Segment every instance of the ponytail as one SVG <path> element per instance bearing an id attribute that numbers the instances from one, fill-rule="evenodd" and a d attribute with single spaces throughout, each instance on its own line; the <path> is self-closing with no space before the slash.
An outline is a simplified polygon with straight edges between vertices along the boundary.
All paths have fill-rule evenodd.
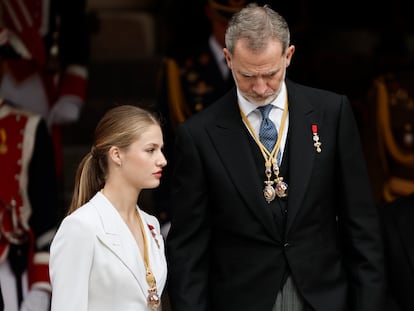
<path id="1" fill-rule="evenodd" d="M 76 173 L 74 189 L 72 199 L 67 215 L 71 214 L 73 212 L 87 202 L 101 189 L 102 189 L 105 183 L 105 178 L 102 167 L 102 163 L 99 162 L 103 160 L 106 161 L 107 158 L 103 159 L 94 154 L 93 149 L 82 160 L 79 165 Z"/>

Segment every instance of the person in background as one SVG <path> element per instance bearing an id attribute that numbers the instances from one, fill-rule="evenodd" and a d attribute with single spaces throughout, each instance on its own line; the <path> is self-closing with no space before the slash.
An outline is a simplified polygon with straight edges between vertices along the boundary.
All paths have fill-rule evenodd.
<path id="1" fill-rule="evenodd" d="M 182 46 L 170 51 L 164 59 L 161 67 L 157 105 L 164 118 L 165 148 L 168 159 L 173 163 L 173 143 L 175 136 L 176 126 L 189 117 L 207 107 L 233 87 L 234 83 L 222 52 L 226 27 L 231 16 L 245 6 L 250 1 L 216 0 L 207 0 L 204 10 L 208 23 L 208 35 L 201 40 Z M 168 192 L 170 172 L 167 168 L 167 174 L 160 188 L 156 189 L 155 202 L 155 207 L 159 214 L 159 218 L 166 228 L 165 232 L 168 233 L 169 223 L 169 205 Z"/>
<path id="2" fill-rule="evenodd" d="M 167 277 L 167 269 L 164 251 L 164 243 L 157 218 L 143 211 L 137 204 L 141 190 L 154 188 L 159 185 L 163 169 L 167 162 L 162 152 L 163 137 L 160 125 L 156 116 L 148 111 L 132 105 L 121 105 L 107 111 L 96 127 L 94 141 L 91 150 L 82 160 L 77 171 L 73 196 L 68 214 L 59 227 L 51 246 L 50 263 L 50 272 L 52 288 L 52 311 L 95 310 L 158 310 L 160 299 Z"/>
<path id="3" fill-rule="evenodd" d="M 14 106 L 10 103 L 0 98 L 0 250 L 0 310 L 15 311 L 50 311 L 50 299 L 51 289 L 48 271 L 49 247 L 58 223 L 57 210 L 58 201 L 53 148 L 53 143 L 47 128 L 46 122 L 37 114 Z"/>
<path id="4" fill-rule="evenodd" d="M 247 1 L 209 0 L 205 6 L 205 12 L 209 22 L 211 34 L 202 41 L 198 40 L 195 45 L 188 45 L 184 50 L 180 49 L 164 58 L 164 63 L 160 88 L 160 96 L 158 102 L 159 106 L 168 118 L 173 132 L 178 124 L 194 113 L 200 111 L 223 95 L 234 85 L 222 51 L 224 44 L 224 36 L 228 21 L 232 14 L 238 11 L 245 5 Z"/>
<path id="5" fill-rule="evenodd" d="M 88 73 L 87 67 L 88 55 L 88 31 L 85 10 L 87 0 L 24 0 L 20 1 L 0 0 L 0 55 L 1 61 L 0 96 L 18 106 L 38 114 L 44 118 L 47 122 L 53 138 L 55 149 L 57 176 L 61 177 L 63 163 L 61 135 L 62 126 L 77 121 L 82 107 L 85 103 Z"/>
<path id="6" fill-rule="evenodd" d="M 401 57 L 393 58 L 402 62 L 401 66 L 384 72 L 374 78 L 369 89 L 366 102 L 363 132 L 365 152 L 369 165 L 369 171 L 376 196 L 376 202 L 381 203 L 392 202 L 398 198 L 407 196 L 414 192 L 414 91 L 412 87 L 414 80 L 413 68 L 408 61 L 403 62 Z"/>
<path id="7" fill-rule="evenodd" d="M 347 96 L 298 84 L 286 76 L 287 68 L 291 63 L 295 48 L 290 42 L 290 31 L 285 19 L 267 5 L 250 4 L 232 17 L 226 30 L 224 54 L 237 86 L 211 105 L 178 125 L 171 194 L 172 214 L 171 228 L 167 238 L 167 257 L 169 268 L 168 290 L 173 311 L 192 310 L 242 310 L 345 311 L 382 311 L 385 289 L 384 255 L 377 210 L 374 203 L 356 122 Z"/>

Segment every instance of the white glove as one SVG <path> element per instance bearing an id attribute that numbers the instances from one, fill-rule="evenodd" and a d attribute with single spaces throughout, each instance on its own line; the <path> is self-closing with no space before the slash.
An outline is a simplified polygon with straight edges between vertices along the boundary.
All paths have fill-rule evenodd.
<path id="1" fill-rule="evenodd" d="M 54 104 L 50 112 L 48 118 L 48 123 L 50 128 L 53 125 L 61 125 L 71 123 L 76 121 L 79 119 L 81 108 L 83 101 L 80 97 L 71 95 L 64 95 Z"/>
<path id="2" fill-rule="evenodd" d="M 46 311 L 50 310 L 50 300 L 51 296 L 50 293 L 44 290 L 33 288 L 28 293 L 23 301 L 19 311 Z"/>

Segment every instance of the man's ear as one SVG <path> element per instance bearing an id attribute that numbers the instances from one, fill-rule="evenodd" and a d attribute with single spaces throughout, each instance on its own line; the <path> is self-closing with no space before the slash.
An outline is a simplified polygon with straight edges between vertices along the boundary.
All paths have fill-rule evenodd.
<path id="1" fill-rule="evenodd" d="M 295 51 L 295 47 L 294 45 L 290 45 L 287 49 L 286 54 L 286 66 L 287 68 L 290 64 L 291 63 L 292 57 Z"/>
<path id="2" fill-rule="evenodd" d="M 223 48 L 223 52 L 228 66 L 231 70 L 232 69 L 231 66 L 231 55 L 227 48 Z"/>

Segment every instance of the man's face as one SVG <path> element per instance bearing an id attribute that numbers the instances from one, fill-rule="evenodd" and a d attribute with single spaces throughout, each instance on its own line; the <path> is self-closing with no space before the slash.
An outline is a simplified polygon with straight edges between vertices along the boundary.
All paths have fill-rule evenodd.
<path id="1" fill-rule="evenodd" d="M 249 49 L 244 38 L 236 42 L 232 56 L 226 48 L 224 51 L 228 65 L 231 70 L 238 89 L 243 97 L 250 102 L 260 106 L 268 104 L 274 100 L 280 91 L 283 80 L 285 79 L 286 69 L 289 65 L 294 51 L 294 46 L 290 46 L 283 54 L 282 45 L 278 40 L 271 40 L 265 48 L 260 51 L 253 51 Z"/>

